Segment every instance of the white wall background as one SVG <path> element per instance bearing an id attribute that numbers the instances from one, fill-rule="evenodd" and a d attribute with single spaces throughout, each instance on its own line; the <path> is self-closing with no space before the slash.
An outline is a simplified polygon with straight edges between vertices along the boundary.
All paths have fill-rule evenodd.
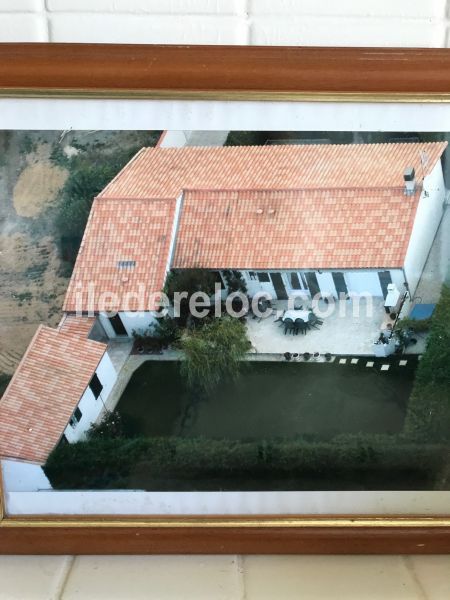
<path id="1" fill-rule="evenodd" d="M 0 41 L 102 42 L 128 43 L 227 44 L 282 45 L 391 46 L 441 47 L 447 45 L 450 19 L 445 0 L 124 0 L 0 0 Z"/>
<path id="2" fill-rule="evenodd" d="M 215 44 L 395 46 L 406 47 L 449 47 L 450 14 L 445 0 L 0 0 L 0 42 L 19 41 Z M 270 556 L 134 557 L 0 557 L 0 598 L 85 600 L 139 598 L 151 599 L 240 600 L 285 600 L 302 598 L 328 600 L 409 600 L 413 599 L 446 600 L 450 597 L 450 558 L 446 556 L 274 557 Z"/>

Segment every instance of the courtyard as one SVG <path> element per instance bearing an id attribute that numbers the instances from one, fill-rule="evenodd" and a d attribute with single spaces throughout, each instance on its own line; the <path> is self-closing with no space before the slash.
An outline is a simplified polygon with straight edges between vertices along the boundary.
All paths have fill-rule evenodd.
<path id="1" fill-rule="evenodd" d="M 315 311 L 323 323 L 318 329 L 310 328 L 305 335 L 300 333 L 293 335 L 285 330 L 283 322 L 278 320 L 288 306 L 286 301 L 278 301 L 272 314 L 265 318 L 254 318 L 250 315 L 247 319 L 248 336 L 256 353 L 268 354 L 272 353 L 283 354 L 287 352 L 301 354 L 305 352 L 312 354 L 317 352 L 321 354 L 329 353 L 333 355 L 374 355 L 373 343 L 378 337 L 386 317 L 383 298 L 373 297 L 369 303 L 363 298 L 359 300 L 359 307 L 352 299 L 336 302 L 332 311 L 333 306 L 326 305 L 323 300 L 319 301 L 318 310 Z"/>

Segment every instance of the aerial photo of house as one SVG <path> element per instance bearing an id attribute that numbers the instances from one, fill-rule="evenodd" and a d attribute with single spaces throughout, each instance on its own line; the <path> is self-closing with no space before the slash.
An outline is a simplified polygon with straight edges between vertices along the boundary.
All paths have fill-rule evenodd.
<path id="1" fill-rule="evenodd" d="M 283 361 L 316 359 L 323 363 L 366 362 L 398 355 L 399 338 L 394 333 L 403 320 L 430 314 L 439 299 L 440 287 L 425 295 L 421 286 L 422 275 L 443 216 L 447 196 L 442 164 L 447 142 L 361 144 L 322 144 L 212 147 L 142 148 L 94 199 L 67 292 L 59 325 L 55 328 L 40 325 L 0 401 L 0 453 L 5 478 L 23 481 L 24 490 L 51 487 L 41 469 L 56 446 L 83 440 L 92 426 L 115 409 L 135 369 L 146 361 L 179 359 L 180 349 L 165 347 L 156 353 L 144 347 L 161 318 L 157 295 L 167 288 L 170 277 L 187 271 L 205 271 L 213 277 L 221 303 L 231 291 L 241 290 L 250 301 L 259 294 L 271 315 L 257 315 L 250 305 L 239 317 L 245 326 L 251 360 Z M 425 351 L 426 336 L 400 348 L 403 361 Z"/>

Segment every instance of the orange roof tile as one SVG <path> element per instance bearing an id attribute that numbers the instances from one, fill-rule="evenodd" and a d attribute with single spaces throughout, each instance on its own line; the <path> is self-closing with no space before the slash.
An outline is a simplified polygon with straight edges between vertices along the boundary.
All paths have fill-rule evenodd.
<path id="1" fill-rule="evenodd" d="M 419 192 L 414 196 L 405 196 L 402 188 L 380 188 L 366 189 L 356 188 L 297 190 L 185 191 L 172 268 L 247 269 L 305 269 L 402 267 L 418 202 Z"/>
<path id="2" fill-rule="evenodd" d="M 63 309 L 70 312 L 75 311 L 80 307 L 84 310 L 106 310 L 101 304 L 107 304 L 109 310 L 124 308 L 131 311 L 142 310 L 151 310 L 156 307 L 148 296 L 162 289 L 168 264 L 176 200 L 143 200 L 109 199 L 97 198 L 93 205 L 67 293 Z M 138 298 L 133 295 L 139 291 L 141 285 L 143 292 Z M 115 298 L 103 296 L 104 292 L 114 295 Z"/>
<path id="3" fill-rule="evenodd" d="M 129 294 L 137 294 L 141 285 L 147 295 L 159 292 L 163 286 L 169 255 L 176 199 L 183 190 L 242 190 L 236 194 L 249 193 L 249 199 L 255 202 L 253 192 L 276 192 L 279 203 L 284 201 L 281 195 L 289 190 L 302 205 L 302 211 L 293 208 L 285 213 L 299 223 L 301 211 L 306 216 L 300 225 L 310 232 L 308 255 L 300 238 L 293 234 L 281 251 L 280 231 L 262 230 L 257 236 L 254 230 L 257 222 L 235 219 L 234 234 L 228 233 L 228 240 L 241 241 L 240 261 L 246 256 L 247 268 L 301 268 L 305 264 L 325 268 L 332 263 L 332 268 L 379 266 L 401 266 L 414 214 L 409 212 L 413 201 L 400 194 L 405 167 L 414 166 L 419 183 L 433 168 L 447 146 L 447 142 L 426 143 L 215 147 L 143 148 L 98 196 L 94 203 L 64 305 L 64 311 L 101 310 L 100 296 L 105 292 L 115 294 L 115 302 L 109 303 L 108 310 L 150 310 L 157 307 L 145 297 L 131 302 L 127 301 Z M 216 267 L 239 268 L 228 262 L 236 249 L 227 247 L 220 241 L 218 214 L 226 227 L 226 222 L 213 201 L 206 208 L 207 200 L 199 199 L 210 218 L 209 222 L 192 206 L 185 204 L 181 211 L 183 233 L 177 231 L 177 252 L 173 266 L 191 265 L 203 258 L 206 266 L 214 262 Z M 370 205 L 370 212 L 360 225 L 350 229 L 357 241 L 383 226 L 393 236 L 390 245 L 375 255 L 375 242 L 371 243 L 372 250 L 358 246 L 358 253 L 348 231 L 349 219 L 359 219 L 354 210 L 366 210 Z M 388 222 L 384 193 L 395 196 L 399 205 L 396 214 L 408 213 L 408 219 L 400 225 Z M 325 190 L 349 190 L 361 189 L 359 202 L 351 191 L 344 202 L 338 191 L 334 197 L 324 197 Z M 135 266 L 122 273 L 117 266 L 121 260 L 135 261 Z M 254 240 L 264 238 L 267 256 L 260 249 L 250 248 Z M 319 206 L 304 208 L 307 202 L 324 202 L 330 205 L 328 213 Z M 251 265 L 247 261 L 258 256 L 268 258 Z M 225 203 L 231 198 L 220 193 L 219 203 Z M 88 295 L 89 282 L 94 288 L 90 303 Z M 304 193 L 315 190 L 306 202 Z M 350 199 L 352 203 L 351 212 L 344 204 Z M 345 215 L 345 219 L 338 216 L 338 205 Z M 276 251 L 269 248 L 271 243 L 279 243 Z M 199 223 L 191 223 L 194 213 Z M 335 231 L 322 231 L 331 225 Z M 235 206 L 237 212 L 244 210 Z"/>
<path id="4" fill-rule="evenodd" d="M 106 345 L 80 337 L 63 330 L 57 330 L 40 325 L 0 402 L 0 457 L 18 459 L 43 464 L 52 450 L 59 440 L 106 350 Z"/>
<path id="5" fill-rule="evenodd" d="M 70 333 L 70 334 L 85 338 L 89 338 L 88 337 L 96 321 L 96 317 L 78 316 L 65 314 L 58 327 L 58 330 L 64 333 Z"/>
<path id="6" fill-rule="evenodd" d="M 356 144 L 210 147 L 157 148 L 143 148 L 119 173 L 101 193 L 99 197 L 134 198 L 176 198 L 182 189 L 291 189 L 325 187 L 394 187 L 403 185 L 403 174 L 406 167 L 413 166 L 419 180 L 430 171 L 446 148 L 447 142 L 424 143 Z M 426 152 L 427 163 L 423 172 L 421 161 L 421 152 Z"/>

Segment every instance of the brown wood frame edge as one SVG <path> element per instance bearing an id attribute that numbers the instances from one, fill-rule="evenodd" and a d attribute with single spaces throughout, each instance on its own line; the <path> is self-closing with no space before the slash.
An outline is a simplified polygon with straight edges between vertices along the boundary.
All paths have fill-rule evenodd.
<path id="1" fill-rule="evenodd" d="M 450 51 L 446 49 L 271 47 L 245 46 L 189 46 L 80 44 L 2 43 L 0 47 L 0 96 L 42 96 L 55 95 L 86 96 L 231 98 L 236 97 L 267 99 L 294 99 L 305 95 L 322 99 L 330 95 L 344 97 L 385 95 L 392 99 L 432 101 L 433 97 L 450 96 Z"/>
<path id="2" fill-rule="evenodd" d="M 0 97 L 193 98 L 201 99 L 320 100 L 430 102 L 450 100 L 450 51 L 446 49 L 255 47 L 225 46 L 167 46 L 68 44 L 0 44 Z M 332 518 L 333 524 L 323 525 L 317 517 L 314 524 L 265 525 L 263 516 L 260 525 L 234 524 L 231 518 L 224 527 L 205 517 L 205 523 L 184 523 L 182 527 L 171 525 L 169 518 L 164 525 L 126 523 L 131 520 L 117 517 L 117 523 L 91 522 L 82 517 L 75 525 L 62 517 L 57 526 L 51 519 L 22 521 L 6 518 L 0 522 L 0 554 L 59 554 L 238 553 L 377 554 L 415 554 L 450 553 L 450 519 L 428 518 L 413 526 L 404 524 L 401 518 L 386 518 L 386 524 L 366 524 L 355 517 L 356 526 L 349 526 L 347 519 Z"/>
<path id="3" fill-rule="evenodd" d="M 421 527 L 417 528 L 401 527 L 363 527 L 359 528 L 333 527 L 287 528 L 283 527 L 261 528 L 231 527 L 227 528 L 213 527 L 200 528 L 196 527 L 173 528 L 107 527 L 103 528 L 89 527 L 31 527 L 24 528 L 0 528 L 0 554 L 224 554 L 446 554 L 450 552 L 450 527 Z"/>

